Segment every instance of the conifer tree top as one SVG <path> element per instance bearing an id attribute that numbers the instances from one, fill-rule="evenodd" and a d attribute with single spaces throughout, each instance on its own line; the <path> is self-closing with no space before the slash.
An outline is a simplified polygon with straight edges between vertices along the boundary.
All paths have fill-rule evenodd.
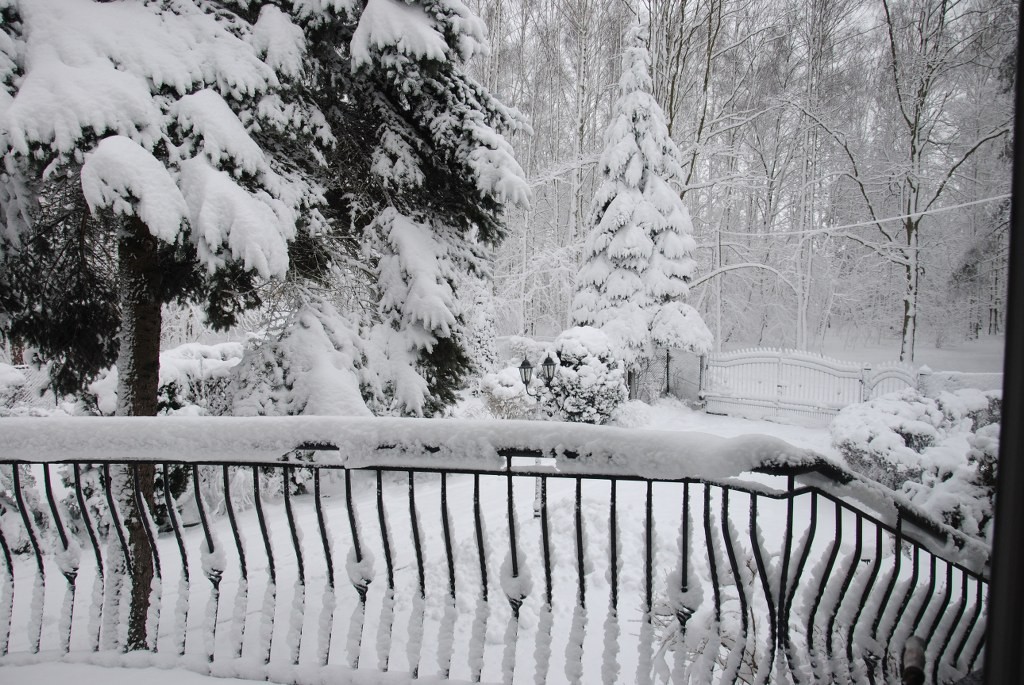
<path id="1" fill-rule="evenodd" d="M 584 260 L 573 305 L 575 322 L 579 325 L 594 325 L 609 334 L 628 363 L 635 361 L 650 344 L 681 343 L 685 346 L 703 350 L 711 337 L 696 311 L 678 300 L 686 296 L 696 264 L 691 255 L 696 248 L 689 214 L 673 184 L 682 185 L 679 149 L 669 136 L 664 113 L 651 93 L 652 85 L 643 29 L 631 29 L 619 84 L 620 93 L 607 129 L 599 167 L 601 181 L 593 200 L 591 212 L 592 231 L 584 247 Z M 669 303 L 674 314 L 668 318 L 663 310 Z"/>

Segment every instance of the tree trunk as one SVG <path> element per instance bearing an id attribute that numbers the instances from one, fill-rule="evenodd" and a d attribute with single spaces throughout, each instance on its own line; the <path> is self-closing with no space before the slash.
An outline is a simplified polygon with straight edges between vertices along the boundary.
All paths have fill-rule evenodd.
<path id="1" fill-rule="evenodd" d="M 119 336 L 117 416 L 156 416 L 157 410 L 161 316 L 161 272 L 158 257 L 158 242 L 141 220 L 134 216 L 128 218 L 118 241 L 118 258 L 121 316 L 121 327 Z M 114 482 L 117 487 L 118 506 L 124 514 L 133 568 L 127 647 L 128 651 L 148 648 L 146 624 L 154 569 L 152 552 L 144 529 L 143 512 L 139 511 L 135 500 L 134 475 L 128 466 L 118 467 Z M 138 465 L 141 497 L 151 512 L 154 504 L 154 464 Z"/>
<path id="2" fill-rule="evenodd" d="M 914 362 L 914 351 L 916 339 L 917 308 L 920 270 L 918 249 L 919 239 L 917 222 L 909 218 L 905 226 L 908 248 L 905 254 L 907 259 L 904 265 L 906 284 L 906 288 L 904 296 L 904 311 L 901 340 L 900 361 L 910 363 Z"/>

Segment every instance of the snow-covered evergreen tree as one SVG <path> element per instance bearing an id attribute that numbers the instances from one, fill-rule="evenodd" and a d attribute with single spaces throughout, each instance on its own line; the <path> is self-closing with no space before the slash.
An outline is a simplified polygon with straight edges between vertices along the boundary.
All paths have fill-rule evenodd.
<path id="1" fill-rule="evenodd" d="M 176 3 L 105 3 L 76 0 L 37 0 L 6 3 L 4 22 L 8 77 L 0 117 L 3 123 L 0 140 L 9 191 L 3 194 L 5 279 L 2 303 L 12 331 L 64 365 L 66 386 L 80 386 L 118 355 L 120 413 L 153 414 L 156 408 L 155 382 L 161 303 L 176 298 L 204 301 L 213 321 L 229 321 L 248 301 L 255 280 L 283 276 L 288 266 L 288 242 L 300 230 L 316 232 L 323 220 L 315 208 L 322 198 L 321 188 L 286 157 L 270 153 L 267 139 L 277 136 L 311 145 L 330 141 L 319 111 L 289 94 L 288 83 L 300 72 L 306 37 L 277 7 L 268 4 L 240 12 L 232 3 L 204 0 Z M 36 274 L 64 266 L 88 288 L 36 288 Z M 69 321 L 91 335 L 66 335 Z"/>
<path id="2" fill-rule="evenodd" d="M 466 73 L 465 62 L 484 49 L 485 29 L 460 0 L 373 1 L 306 19 L 311 35 L 341 36 L 340 41 L 311 43 L 307 73 L 312 85 L 309 90 L 337 138 L 327 157 L 324 209 L 331 227 L 296 268 L 305 290 L 311 282 L 327 283 L 336 308 L 359 321 L 366 362 L 361 374 L 364 397 L 375 413 L 432 414 L 451 403 L 472 366 L 468 325 L 471 304 L 459 288 L 486 271 L 489 248 L 504 236 L 503 209 L 506 203 L 528 203 L 530 193 L 504 134 L 523 125 L 518 114 L 506 108 Z"/>
<path id="3" fill-rule="evenodd" d="M 664 114 L 653 96 L 643 29 L 633 28 L 623 59 L 623 69 L 619 84 L 620 94 L 605 136 L 605 146 L 599 162 L 600 184 L 593 199 L 590 222 L 593 227 L 584 247 L 584 264 L 577 279 L 577 292 L 573 304 L 573 317 L 576 325 L 598 327 L 610 336 L 622 358 L 631 365 L 644 356 L 651 345 L 678 346 L 701 352 L 710 348 L 711 336 L 698 313 L 681 300 L 687 295 L 696 264 L 691 255 L 695 249 L 689 213 L 672 183 L 683 184 L 678 148 L 669 136 Z"/>

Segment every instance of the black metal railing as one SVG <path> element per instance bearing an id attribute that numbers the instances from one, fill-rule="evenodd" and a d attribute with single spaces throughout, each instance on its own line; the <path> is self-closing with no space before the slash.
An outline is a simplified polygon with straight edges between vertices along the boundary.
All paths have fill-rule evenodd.
<path id="1" fill-rule="evenodd" d="M 14 502 L 0 518 L 4 570 L 0 590 L 0 653 L 121 651 L 128 645 L 125 602 L 143 563 L 151 569 L 146 645 L 155 652 L 233 664 L 232 673 L 262 678 L 302 680 L 289 667 L 331 664 L 473 680 L 607 682 L 899 682 L 903 647 L 913 635 L 924 641 L 928 682 L 951 682 L 974 668 L 983 649 L 987 588 L 982 557 L 971 562 L 970 542 L 896 505 L 890 518 L 852 500 L 838 470 L 822 465 L 766 463 L 745 479 L 658 478 L 588 466 L 587 461 L 518 448 L 500 449 L 501 461 L 434 468 L 430 448 L 420 447 L 413 467 L 371 462 L 345 466 L 334 445 L 319 443 L 279 461 L 79 461 L 33 464 L 12 459 L 0 464 L 0 481 L 8 476 Z M 138 474 L 152 463 L 163 487 L 150 496 Z M 126 525 L 132 506 L 144 536 Z M 56 572 L 63 576 L 63 600 L 53 581 Z M 12 630 L 12 617 L 28 627 L 24 632 Z M 92 593 L 77 592 L 91 578 Z"/>

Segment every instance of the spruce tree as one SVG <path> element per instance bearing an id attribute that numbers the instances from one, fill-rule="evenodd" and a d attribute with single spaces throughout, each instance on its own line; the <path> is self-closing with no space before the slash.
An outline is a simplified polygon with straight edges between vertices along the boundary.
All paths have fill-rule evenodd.
<path id="1" fill-rule="evenodd" d="M 711 336 L 697 312 L 681 301 L 688 293 L 696 264 L 691 255 L 695 248 L 689 214 L 675 187 L 683 184 L 679 150 L 668 134 L 664 114 L 651 93 L 650 62 L 642 28 L 632 29 L 623 58 L 618 97 L 605 136 L 605 146 L 599 161 L 600 183 L 592 202 L 590 221 L 593 228 L 587 239 L 572 309 L 576 325 L 598 327 L 610 336 L 623 360 L 634 370 L 653 345 L 685 347 L 702 353 L 710 346 Z"/>
<path id="2" fill-rule="evenodd" d="M 23 1 L 4 4 L 0 76 L 4 89 L 0 146 L 6 172 L 0 182 L 0 214 L 3 218 L 0 305 L 7 334 L 33 345 L 52 361 L 58 390 L 78 388 L 117 358 L 119 416 L 156 415 L 162 303 L 177 298 L 206 302 L 211 321 L 226 322 L 253 300 L 245 295 L 257 280 L 283 276 L 288 266 L 288 240 L 301 230 L 315 230 L 316 215 L 308 212 L 322 192 L 288 160 L 270 155 L 254 136 L 275 129 L 292 138 L 317 142 L 309 124 L 324 118 L 298 101 L 284 103 L 282 84 L 300 68 L 304 36 L 272 5 L 253 8 L 243 17 L 231 3 L 202 0 L 177 4 Z M 142 520 L 133 500 L 134 480 L 144 500 L 153 507 L 154 466 L 140 464 L 137 474 L 122 466 L 112 469 L 113 486 L 124 509 L 133 560 L 127 649 L 147 647 L 146 622 L 153 568 Z"/>

